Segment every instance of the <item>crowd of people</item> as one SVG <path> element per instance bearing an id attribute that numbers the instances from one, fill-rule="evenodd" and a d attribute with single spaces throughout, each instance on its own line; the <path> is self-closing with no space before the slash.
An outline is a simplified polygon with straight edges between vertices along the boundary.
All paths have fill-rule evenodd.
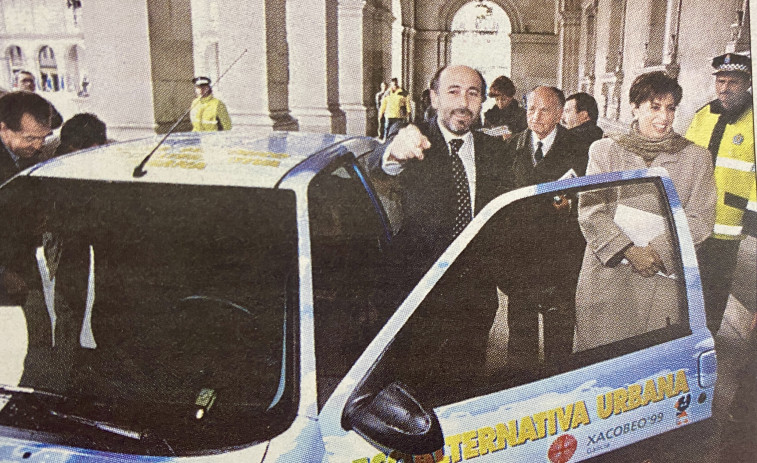
<path id="1" fill-rule="evenodd" d="M 661 166 L 668 170 L 686 215 L 700 265 L 707 325 L 713 334 L 718 333 L 730 290 L 739 244 L 745 237 L 741 223 L 745 207 L 733 204 L 755 202 L 755 162 L 751 87 L 751 58 L 730 53 L 712 59 L 717 97 L 698 111 L 684 137 L 672 130 L 676 110 L 685 95 L 677 80 L 660 70 L 639 75 L 631 84 L 629 97 L 633 119 L 629 132 L 604 134 L 598 124 L 598 106 L 592 95 L 582 92 L 567 96 L 554 86 L 538 86 L 527 93 L 525 110 L 517 103 L 515 85 L 507 76 L 499 76 L 488 88 L 481 73 L 467 66 L 451 65 L 440 68 L 421 96 L 421 107 L 414 118 L 396 108 L 409 106 L 408 98 L 394 78 L 390 89 L 375 94 L 383 126 L 378 135 L 386 141 L 373 153 L 370 165 L 374 175 L 395 177 L 399 186 L 404 222 L 392 245 L 400 249 L 398 266 L 411 282 L 417 280 L 491 198 L 514 188 L 561 179 L 567 172 L 577 176 Z M 616 208 L 631 202 L 621 189 L 604 189 L 597 192 L 551 198 L 550 204 L 528 206 L 550 208 L 555 216 L 521 232 L 537 239 L 548 262 L 524 255 L 517 265 L 519 276 L 507 282 L 508 306 L 508 368 L 529 368 L 539 361 L 539 313 L 543 322 L 543 359 L 547 367 L 557 365 L 570 354 L 673 324 L 679 318 L 676 298 L 652 300 L 676 282 L 670 277 L 674 267 L 670 238 L 663 235 L 643 244 L 634 242 L 612 218 Z M 631 297 L 645 299 L 637 322 L 618 327 L 618 314 L 608 313 L 608 306 L 620 310 Z M 492 325 L 496 307 L 475 307 L 476 317 L 487 327 Z M 640 195 L 632 207 L 665 216 L 658 202 L 643 202 Z M 482 105 L 488 94 L 496 104 L 482 115 Z M 487 128 L 505 127 L 494 136 Z M 553 281 L 545 291 L 542 281 Z"/>

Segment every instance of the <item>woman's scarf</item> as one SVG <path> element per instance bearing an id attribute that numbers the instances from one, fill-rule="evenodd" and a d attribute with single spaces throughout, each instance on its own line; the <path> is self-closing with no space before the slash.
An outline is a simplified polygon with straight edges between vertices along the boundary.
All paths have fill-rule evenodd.
<path id="1" fill-rule="evenodd" d="M 692 143 L 692 142 L 671 130 L 668 134 L 658 139 L 654 139 L 646 137 L 640 133 L 638 121 L 634 120 L 632 124 L 630 132 L 626 134 L 612 134 L 608 136 L 623 148 L 643 158 L 648 166 L 661 153 L 669 153 L 674 154 L 682 150 Z"/>

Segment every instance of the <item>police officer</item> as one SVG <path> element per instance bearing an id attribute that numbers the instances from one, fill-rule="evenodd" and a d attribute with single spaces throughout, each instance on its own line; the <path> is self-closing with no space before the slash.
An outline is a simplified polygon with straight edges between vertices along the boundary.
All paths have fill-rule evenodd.
<path id="1" fill-rule="evenodd" d="M 728 53 L 712 59 L 717 98 L 698 110 L 686 134 L 686 138 L 711 151 L 718 196 L 715 223 L 712 236 L 703 242 L 697 253 L 701 269 L 707 324 L 714 335 L 719 329 L 727 303 L 740 242 L 745 237 L 742 227 L 744 209 L 733 205 L 750 200 L 755 202 L 755 156 L 751 86 L 751 58 L 738 54 Z"/>
<path id="2" fill-rule="evenodd" d="M 231 130 L 232 124 L 226 106 L 223 102 L 218 99 L 212 94 L 211 81 L 208 77 L 196 77 L 193 81 L 195 88 L 196 98 L 193 100 L 190 114 L 193 130 L 196 132 L 209 131 Z"/>

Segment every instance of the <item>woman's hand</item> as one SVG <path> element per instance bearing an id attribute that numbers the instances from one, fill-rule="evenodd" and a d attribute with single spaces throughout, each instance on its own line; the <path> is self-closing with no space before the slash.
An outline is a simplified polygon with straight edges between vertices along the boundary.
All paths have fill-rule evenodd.
<path id="1" fill-rule="evenodd" d="M 644 277 L 650 277 L 654 275 L 658 272 L 663 272 L 664 274 L 665 269 L 661 259 L 657 252 L 651 246 L 642 247 L 636 246 L 632 246 L 623 253 L 631 264 L 634 272 L 639 274 Z"/>

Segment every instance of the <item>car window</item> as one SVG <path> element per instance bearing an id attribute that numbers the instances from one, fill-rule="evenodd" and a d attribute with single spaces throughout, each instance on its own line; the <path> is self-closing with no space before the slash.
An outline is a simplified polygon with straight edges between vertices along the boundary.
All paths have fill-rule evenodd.
<path id="1" fill-rule="evenodd" d="M 671 215 L 659 181 L 643 180 L 616 186 L 544 194 L 516 201 L 494 213 L 453 262 L 445 263 L 444 256 L 437 264 L 447 269 L 398 333 L 353 395 L 357 397 L 373 393 L 396 381 L 408 386 L 425 406 L 433 407 L 528 383 L 554 374 L 614 358 L 689 334 L 687 299 L 678 244 L 671 227 Z M 554 301 L 577 300 L 577 336 L 566 357 L 546 358 L 544 348 L 552 339 L 543 339 L 536 345 L 535 362 L 525 365 L 516 358 L 508 358 L 508 341 L 519 334 L 507 323 L 509 300 L 522 292 L 528 293 L 541 324 Z M 641 277 L 621 255 L 609 262 L 602 253 L 613 239 L 625 246 L 623 239 L 631 239 L 640 245 L 652 245 L 665 264 L 665 269 L 648 277 Z M 571 339 L 572 325 L 564 325 Z"/>
<path id="2" fill-rule="evenodd" d="M 5 217 L 19 217 L 17 222 L 4 221 L 2 252 L 6 269 L 15 269 L 27 283 L 30 292 L 24 304 L 29 346 L 20 385 L 54 393 L 40 406 L 39 400 L 14 395 L 12 412 L 0 415 L 1 425 L 49 433 L 52 439 L 77 439 L 81 434 L 94 433 L 88 440 L 93 447 L 140 454 L 199 454 L 268 439 L 290 423 L 297 409 L 292 325 L 296 320 L 290 293 L 296 290 L 297 241 L 294 199 L 292 192 L 243 188 L 19 178 L 0 190 L 0 207 Z M 151 434 L 152 439 L 129 439 L 86 424 L 86 420 L 102 421 L 136 435 Z"/>
<path id="3" fill-rule="evenodd" d="M 323 404 L 341 379 L 390 314 L 389 309 L 380 304 L 382 266 L 384 262 L 384 251 L 387 237 L 380 213 L 350 161 L 340 161 L 320 173 L 311 181 L 308 192 L 310 220 L 317 372 L 319 407 Z"/>

